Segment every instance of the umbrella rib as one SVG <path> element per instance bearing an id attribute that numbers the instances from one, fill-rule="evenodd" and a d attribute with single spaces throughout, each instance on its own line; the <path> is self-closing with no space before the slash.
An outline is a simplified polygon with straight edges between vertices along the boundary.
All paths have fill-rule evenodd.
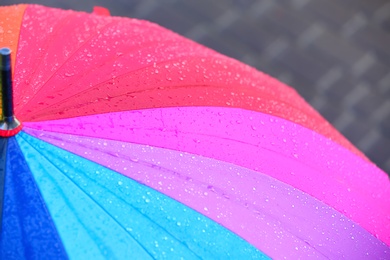
<path id="1" fill-rule="evenodd" d="M 37 94 L 41 92 L 43 88 L 50 79 L 56 75 L 57 71 L 63 67 L 67 62 L 69 60 L 75 55 L 75 53 L 88 43 L 89 41 L 98 35 L 100 30 L 97 30 L 94 35 L 92 35 L 83 43 L 68 56 L 67 58 L 52 74 L 40 87 L 32 96 L 26 103 L 24 106 L 31 102 L 31 101 Z M 112 21 L 101 28 L 101 30 L 103 30 L 111 24 L 114 24 L 119 22 L 117 21 Z M 31 81 L 31 78 L 35 75 L 36 69 L 37 71 L 38 66 L 34 66 L 35 70 L 34 71 L 29 78 Z M 39 58 L 39 61 L 42 62 L 42 55 L 40 60 Z M 61 24 L 65 23 L 65 21 L 62 21 Z M 46 42 L 47 44 L 45 45 L 48 45 L 48 42 Z M 69 16 L 67 18 L 71 16 L 69 14 Z"/>
<path id="2" fill-rule="evenodd" d="M 88 194 L 77 184 L 68 176 L 62 172 L 62 170 L 55 165 L 51 163 L 51 162 L 47 156 L 43 154 L 37 149 L 33 145 L 29 145 L 38 153 L 42 156 L 65 177 L 72 183 L 90 199 L 102 210 L 116 223 L 118 224 L 121 229 L 137 243 L 140 247 L 144 249 L 147 254 L 152 258 L 154 258 L 149 251 L 132 236 L 120 223 L 95 200 Z M 48 177 L 54 182 L 56 181 L 49 175 L 46 177 Z M 25 142 L 29 143 L 22 135 L 21 138 L 23 138 Z M 82 225 L 86 230 L 90 230 L 83 224 Z M 63 197 L 66 197 L 64 193 L 62 192 L 61 192 Z M 74 209 L 71 205 L 67 205 L 73 209 Z M 76 214 L 77 219 L 79 219 L 77 216 Z M 65 161 L 62 162 L 66 163 Z M 58 187 L 60 187 L 59 184 Z M 99 185 L 99 186 L 103 187 L 100 185 Z"/>
<path id="3" fill-rule="evenodd" d="M 50 219 L 48 222 L 52 230 L 54 230 L 54 234 L 53 235 L 58 239 L 56 240 L 61 241 L 60 235 L 57 229 L 52 216 L 50 213 L 49 209 L 47 207 L 42 194 L 36 182 L 34 180 L 32 183 L 38 191 L 39 193 L 38 199 L 41 203 L 43 207 L 42 208 L 46 215 L 50 217 Z M 17 149 L 22 155 L 22 152 L 19 143 L 15 140 L 14 142 L 16 146 L 15 149 Z M 66 250 L 63 243 L 60 243 L 59 247 L 60 247 L 63 252 L 66 252 Z M 29 174 L 31 175 L 31 178 L 35 180 L 34 176 L 30 170 Z M 29 166 L 26 160 L 24 160 L 24 162 L 29 169 Z M 18 221 L 20 224 L 20 220 L 18 217 Z M 0 232 L 1 230 L 1 223 L 0 225 Z M 1 221 L 1 217 L 0 219 Z"/>
<path id="4" fill-rule="evenodd" d="M 63 18 L 59 23 L 57 23 L 53 32 L 55 32 L 59 30 L 64 26 L 67 21 L 71 20 L 75 15 L 76 14 L 72 13 Z M 39 54 L 39 59 L 37 59 L 38 61 L 33 68 L 33 70 L 28 79 L 25 80 L 31 81 L 31 80 L 35 75 L 43 60 L 43 58 L 42 57 L 46 55 L 44 54 L 40 55 Z M 44 49 L 44 50 L 49 46 L 53 39 L 54 38 L 60 34 L 52 33 L 45 42 L 45 43 L 42 49 Z M 21 37 L 21 34 L 18 36 Z"/>
<path id="5" fill-rule="evenodd" d="M 92 86 L 92 87 L 86 89 L 56 103 L 54 103 L 40 110 L 34 110 L 34 112 L 38 111 L 45 110 L 48 108 L 62 103 L 73 98 L 75 96 L 84 93 L 86 93 L 92 89 L 108 82 L 112 80 L 112 78 L 109 79 L 104 81 Z M 24 105 L 25 108 L 27 104 L 31 103 L 42 90 L 44 86 L 48 83 L 50 79 L 56 75 L 54 72 L 53 75 L 48 79 L 43 84 L 36 93 L 34 93 L 28 101 Z M 128 54 L 135 51 L 136 50 L 140 50 L 148 48 L 154 45 L 156 43 L 152 42 L 149 44 L 143 44 L 141 48 L 138 46 L 133 47 L 128 49 L 129 50 L 123 54 Z M 144 70 L 149 68 L 153 66 L 154 65 L 148 65 L 134 70 L 128 71 L 125 73 L 118 76 L 117 77 L 117 78 L 121 78 L 127 76 L 132 73 Z M 100 67 L 94 67 L 86 71 L 83 75 L 75 81 L 78 81 L 91 72 L 92 72 L 98 69 Z M 180 60 L 183 57 L 180 57 L 180 58 L 158 63 L 156 64 L 163 64 Z M 105 60 L 105 62 L 104 63 L 115 60 L 119 57 L 113 57 L 113 58 Z M 174 41 L 166 41 L 167 44 L 172 43 L 170 42 L 177 43 Z M 74 82 L 74 81 L 71 82 L 67 84 L 70 84 Z M 66 62 L 65 62 L 61 65 L 63 66 Z M 200 56 L 198 57 L 202 57 L 204 56 Z M 23 109 L 22 107 L 22 111 L 23 113 Z"/>
<path id="6" fill-rule="evenodd" d="M 243 141 L 238 140 L 224 137 L 221 137 L 210 134 L 195 133 L 180 131 L 180 133 L 193 135 L 197 135 L 202 136 L 211 137 L 215 139 L 226 140 L 243 144 L 247 145 L 268 151 L 280 155 L 279 153 L 275 152 L 275 151 L 268 148 L 267 148 Z M 320 170 L 307 164 L 304 161 L 303 164 L 310 168 L 315 170 L 321 172 Z M 283 156 L 286 158 L 290 159 L 291 158 L 283 154 L 280 154 Z M 173 132 L 175 131 L 165 130 L 168 132 Z M 155 128 L 149 128 L 152 129 L 157 129 Z M 206 157 L 205 155 L 200 155 Z M 242 167 L 246 168 L 247 167 L 241 166 Z M 293 187 L 297 189 L 299 188 Z M 211 157 L 207 157 L 209 158 L 211 158 Z M 163 148 L 165 147 L 160 147 Z"/>
<path id="7" fill-rule="evenodd" d="M 133 163 L 144 165 L 143 166 L 153 169 L 157 168 L 163 172 L 178 176 L 178 178 L 182 179 L 186 179 L 189 175 L 184 175 L 177 171 L 169 169 L 160 165 L 158 165 L 141 160 L 137 160 L 139 161 Z M 239 199 L 237 200 L 231 200 L 231 202 L 242 207 L 247 210 L 261 212 L 269 218 L 277 221 L 281 221 L 281 219 L 277 218 L 271 214 L 254 205 L 250 207 L 246 207 L 246 201 Z M 222 197 L 228 196 L 232 198 L 235 197 L 230 193 L 226 193 L 220 188 L 217 187 L 210 191 Z M 302 238 L 297 235 L 290 232 L 287 227 L 283 229 L 284 231 L 304 242 L 314 249 L 314 250 L 318 251 L 315 247 L 307 243 L 307 239 Z M 190 177 L 196 183 L 201 187 L 206 187 L 210 184 Z M 90 148 L 82 143 L 78 143 L 75 145 L 85 148 L 90 149 L 93 151 L 99 150 L 96 148 Z M 227 138 L 222 138 L 220 139 L 235 141 L 249 145 L 256 146 L 249 143 L 244 142 Z M 112 157 L 116 157 L 115 155 L 106 152 L 100 151 L 105 154 Z M 61 141 L 70 144 L 74 144 L 65 139 L 60 139 Z M 121 158 L 131 161 L 131 158 L 127 156 L 122 156 Z M 273 151 L 262 147 L 260 148 L 271 152 L 276 153 Z M 298 188 L 291 186 L 292 187 L 306 194 L 306 193 Z M 160 227 L 173 237 L 175 237 L 162 227 Z M 48 136 L 53 138 L 49 132 Z M 332 208 L 332 207 L 323 202 L 327 206 Z M 132 179 L 138 182 L 136 179 L 130 178 Z M 117 173 L 123 175 L 123 174 L 119 172 Z M 206 136 L 212 136 L 211 134 Z M 202 156 L 206 157 L 208 156 L 200 155 Z M 239 166 L 245 168 L 247 167 L 241 166 Z M 160 147 L 166 149 L 168 148 Z M 199 213 L 203 215 L 200 211 Z M 150 220 L 154 223 L 156 222 Z M 313 167 L 307 166 L 311 168 Z M 116 170 L 110 169 L 114 171 Z"/>
<path id="8" fill-rule="evenodd" d="M 70 178 L 65 174 L 55 165 L 50 163 L 81 191 L 88 197 L 100 208 L 116 223 L 120 226 L 122 230 L 126 233 L 135 241 L 153 258 L 154 258 L 148 250 L 126 230 L 126 228 L 111 215 L 103 206 L 94 199 L 87 193 L 77 184 Z M 183 243 L 166 229 L 146 215 L 142 214 L 139 210 L 121 198 L 115 196 L 115 194 L 110 191 L 100 184 L 95 182 L 95 184 L 106 190 L 106 191 L 120 200 L 144 217 L 159 227 L 163 230 L 178 242 L 184 246 L 196 256 L 200 257 L 184 243 Z M 48 158 L 43 154 L 38 151 L 34 146 L 30 145 L 39 153 L 49 162 L 50 162 L 49 158 Z M 123 174 L 108 168 L 104 166 L 100 165 L 100 166 L 123 176 Z M 57 146 L 58 148 L 70 153 L 76 156 L 80 156 L 72 152 L 67 151 L 62 148 Z M 91 181 L 95 181 L 89 177 L 84 174 L 84 179 L 85 177 Z M 61 158 L 58 159 L 64 163 L 67 163 Z M 23 136 L 22 138 L 28 143 L 28 142 Z M 131 179 L 135 182 L 137 180 Z M 81 157 L 87 160 L 87 158 Z M 140 185 L 144 185 L 141 182 Z"/>
<path id="9" fill-rule="evenodd" d="M 40 87 L 38 91 L 34 93 L 28 101 L 23 105 L 25 106 L 33 100 L 37 94 L 41 92 L 43 88 L 48 82 L 51 78 L 53 78 L 56 74 L 79 50 L 97 36 L 101 35 L 100 34 L 100 31 L 103 31 L 108 29 L 112 26 L 121 22 L 123 22 L 122 21 L 118 19 L 104 25 L 101 29 L 97 31 L 92 35 L 76 49 L 70 54 L 67 58 L 52 74 Z M 153 46 L 153 44 L 143 44 L 141 48 L 140 49 L 138 45 L 130 48 L 123 54 L 127 54 L 135 50 L 137 50 L 143 49 L 147 47 Z M 169 46 L 169 43 L 174 42 L 175 42 L 177 46 L 177 42 L 172 40 L 170 41 L 165 41 L 164 43 Z M 104 61 L 106 62 L 117 59 L 119 57 L 115 57 Z M 92 71 L 96 69 L 97 68 L 91 68 L 93 69 L 87 71 Z M 159 44 L 159 42 L 151 42 L 154 43 Z M 31 74 L 30 79 L 34 76 L 32 75 Z M 182 42 L 180 42 L 180 44 L 185 44 Z M 40 61 L 42 60 L 41 58 Z"/>
<path id="10" fill-rule="evenodd" d="M 193 84 L 193 85 L 168 86 L 167 86 L 163 88 L 171 90 L 192 87 L 200 87 L 220 89 L 225 89 L 225 87 L 223 86 L 211 85 L 206 85 L 202 84 L 198 85 Z M 80 92 L 65 99 L 64 99 L 57 103 L 52 104 L 40 110 L 46 110 L 51 107 L 56 106 L 60 104 L 66 103 L 69 100 L 73 99 L 78 95 L 84 93 L 84 94 L 91 90 L 93 88 L 91 88 L 81 92 Z M 158 88 L 159 87 L 155 87 L 155 88 L 144 89 L 137 91 L 133 91 L 118 95 L 112 97 L 118 97 L 125 96 L 131 94 L 143 93 L 144 92 L 152 91 Z M 306 112 L 288 102 L 286 102 L 277 99 L 278 102 L 282 104 L 288 105 L 293 109 L 298 111 L 305 115 L 309 115 Z M 77 109 L 90 104 L 95 102 L 93 101 L 89 102 L 86 102 L 77 106 Z M 262 94 L 262 97 L 267 100 L 271 100 L 272 95 L 266 94 Z M 102 84 L 107 83 L 105 82 L 104 82 L 100 84 L 93 87 L 96 87 Z M 316 118 L 320 117 L 317 113 Z M 301 125 L 303 125 L 301 123 L 297 122 L 295 122 Z M 72 107 L 67 108 L 72 110 Z M 111 113 L 112 111 L 108 112 L 106 113 Z M 235 108 L 237 107 L 233 107 L 231 108 Z M 116 111 L 114 112 L 118 112 L 120 111 Z M 53 111 L 49 112 L 52 113 Z"/>
<path id="11" fill-rule="evenodd" d="M 125 159 L 134 163 L 142 165 L 149 168 L 157 168 L 163 172 L 171 174 L 176 176 L 181 179 L 185 179 L 189 176 L 162 166 L 158 165 L 143 160 L 139 160 L 136 162 L 132 162 L 131 157 L 125 156 L 121 156 L 122 159 Z M 62 138 L 56 139 L 56 137 L 52 135 L 48 131 L 40 130 L 40 131 L 48 133 L 45 135 L 52 139 L 53 139 L 73 145 L 75 144 L 80 147 L 88 149 L 92 151 L 99 151 L 109 156 L 114 157 L 118 156 L 108 152 L 105 152 L 93 147 L 89 147 L 81 142 L 75 143 L 71 142 L 67 139 Z M 260 212 L 270 218 L 276 221 L 280 221 L 284 223 L 281 219 L 277 218 L 271 214 L 254 205 L 249 207 L 246 206 L 246 201 L 240 199 L 238 200 L 231 200 L 232 203 L 239 205 L 248 210 Z M 290 232 L 287 226 L 283 228 L 286 232 L 307 244 L 315 250 L 322 254 L 316 247 L 308 243 L 307 239 L 303 238 L 296 234 Z M 232 199 L 231 193 L 224 193 L 222 189 L 215 187 L 210 191 L 221 196 L 227 195 Z M 228 138 L 224 138 L 222 139 L 238 142 L 249 145 L 258 147 L 265 150 L 275 153 L 275 152 L 267 148 L 261 147 L 245 142 Z M 195 179 L 191 178 L 198 186 L 203 187 L 210 185 L 205 182 Z M 338 212 L 343 216 L 345 216 L 344 214 L 326 203 L 321 201 L 325 205 Z M 303 193 L 308 194 L 295 186 L 289 185 L 293 188 Z M 109 139 L 103 139 L 94 137 L 90 137 L 93 139 L 102 140 L 111 140 Z M 310 168 L 318 171 L 318 169 L 314 168 L 309 165 L 305 164 Z M 275 177 L 269 176 L 269 177 L 277 180 Z M 194 134 L 188 132 L 180 132 L 185 133 Z M 203 135 L 206 136 L 210 136 L 215 137 L 212 135 Z M 163 149 L 170 149 L 162 147 L 160 147 Z M 130 178 L 132 179 L 137 181 L 135 178 Z M 77 133 L 73 135 L 78 136 Z M 203 156 L 207 158 L 207 156 L 200 155 Z M 239 166 L 245 168 L 247 167 L 241 166 Z M 115 140 L 114 140 L 116 142 L 120 142 Z M 78 155 L 82 157 L 82 155 Z M 119 172 L 119 174 L 123 174 Z M 284 157 L 288 158 L 287 156 Z"/>

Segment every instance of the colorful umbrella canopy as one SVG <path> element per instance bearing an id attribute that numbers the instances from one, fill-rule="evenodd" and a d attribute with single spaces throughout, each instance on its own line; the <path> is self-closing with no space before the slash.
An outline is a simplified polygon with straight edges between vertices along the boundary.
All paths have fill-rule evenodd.
<path id="1" fill-rule="evenodd" d="M 38 258 L 103 258 L 116 259 L 178 258 L 239 259 L 262 258 L 307 258 L 386 259 L 390 253 L 390 184 L 388 176 L 374 165 L 301 98 L 293 89 L 250 67 L 182 37 L 153 23 L 132 19 L 108 16 L 102 11 L 93 14 L 55 9 L 34 5 L 0 6 L 0 45 L 12 49 L 13 87 L 13 109 L 20 124 L 7 128 L 8 112 L 9 100 L 3 92 L 3 113 L 0 144 L 2 157 L 0 162 L 2 218 L 0 245 L 1 259 Z"/>

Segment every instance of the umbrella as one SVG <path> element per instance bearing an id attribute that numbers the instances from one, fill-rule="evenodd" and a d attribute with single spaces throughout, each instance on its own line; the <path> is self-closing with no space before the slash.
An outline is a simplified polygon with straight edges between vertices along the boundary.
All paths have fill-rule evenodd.
<path id="1" fill-rule="evenodd" d="M 390 233 L 390 188 L 388 176 L 373 164 L 300 97 L 293 89 L 267 75 L 150 22 L 110 16 L 102 8 L 91 14 L 34 5 L 0 6 L 0 46 L 9 47 L 2 49 L 2 112 L 0 148 L 2 152 L 0 167 L 2 217 L 0 254 L 3 259 L 36 258 L 67 258 L 86 259 L 90 257 L 115 259 L 180 258 L 235 259 L 268 258 L 312 258 L 383 259 L 389 257 Z"/>

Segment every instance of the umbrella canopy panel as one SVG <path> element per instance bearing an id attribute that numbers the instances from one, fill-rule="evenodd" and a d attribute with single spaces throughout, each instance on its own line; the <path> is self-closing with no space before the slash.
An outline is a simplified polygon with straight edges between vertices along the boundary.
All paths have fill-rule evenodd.
<path id="1" fill-rule="evenodd" d="M 143 258 L 183 257 L 188 258 L 322 258 L 375 259 L 388 258 L 390 241 L 390 183 L 387 175 L 374 165 L 301 98 L 293 89 L 250 67 L 182 37 L 155 24 L 146 21 L 55 9 L 34 5 L 0 7 L 0 25 L 7 33 L 0 33 L 0 44 L 13 50 L 15 114 L 24 124 L 23 130 L 14 137 L 0 139 L 1 158 L 0 167 L 2 202 L 1 257 L 8 258 L 31 256 L 57 258 L 128 258 L 136 256 Z"/>

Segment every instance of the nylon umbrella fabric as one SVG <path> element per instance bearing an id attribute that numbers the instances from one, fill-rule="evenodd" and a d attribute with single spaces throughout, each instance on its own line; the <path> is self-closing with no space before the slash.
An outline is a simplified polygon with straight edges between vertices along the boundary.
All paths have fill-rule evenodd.
<path id="1" fill-rule="evenodd" d="M 55 9 L 34 5 L 0 7 L 0 46 L 8 46 L 13 52 L 14 110 L 24 127 L 17 135 L 0 139 L 2 158 L 0 162 L 2 202 L 1 254 L 2 258 L 131 258 L 195 258 L 218 259 L 285 258 L 300 259 L 312 258 L 383 259 L 389 258 L 390 232 L 390 188 L 388 176 L 374 165 L 301 98 L 293 89 L 254 69 L 147 21 Z"/>

